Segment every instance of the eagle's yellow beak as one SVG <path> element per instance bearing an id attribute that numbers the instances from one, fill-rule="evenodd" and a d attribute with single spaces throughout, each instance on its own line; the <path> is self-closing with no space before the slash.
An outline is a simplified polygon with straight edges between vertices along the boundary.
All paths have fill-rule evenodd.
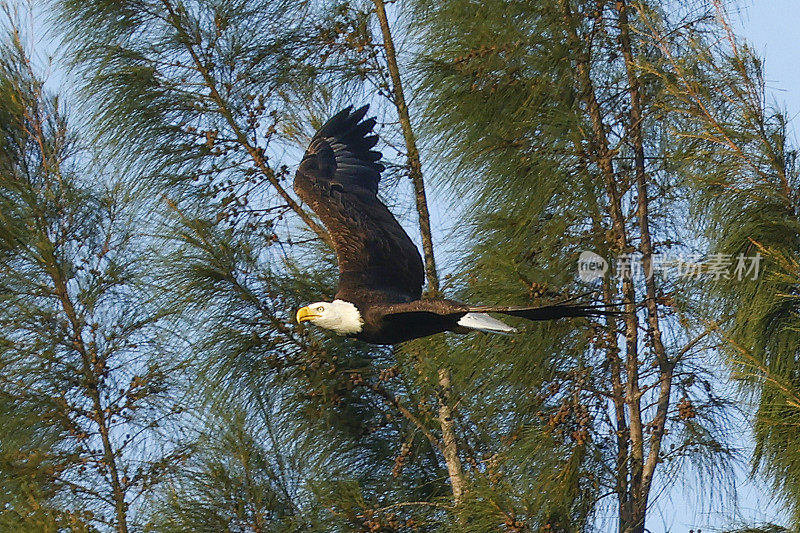
<path id="1" fill-rule="evenodd" d="M 320 316 L 320 315 L 313 313 L 307 306 L 299 309 L 296 314 L 297 322 L 300 323 L 305 321 L 309 321 Z"/>

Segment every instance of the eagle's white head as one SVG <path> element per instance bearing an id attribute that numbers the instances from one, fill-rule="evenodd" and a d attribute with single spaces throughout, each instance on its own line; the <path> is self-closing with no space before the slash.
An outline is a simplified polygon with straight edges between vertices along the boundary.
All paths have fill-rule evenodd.
<path id="1" fill-rule="evenodd" d="M 320 327 L 332 330 L 339 335 L 355 334 L 361 332 L 363 327 L 363 320 L 360 313 L 354 304 L 338 299 L 331 302 L 319 302 L 313 303 L 299 309 L 296 316 L 298 323 L 308 321 Z"/>

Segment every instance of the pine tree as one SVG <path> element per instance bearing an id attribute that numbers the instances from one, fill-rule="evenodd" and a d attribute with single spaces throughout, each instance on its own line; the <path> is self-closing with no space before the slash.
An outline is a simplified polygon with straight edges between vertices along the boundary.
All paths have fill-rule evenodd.
<path id="1" fill-rule="evenodd" d="M 180 406 L 172 397 L 174 372 L 181 364 L 161 341 L 168 316 L 157 307 L 155 295 L 148 291 L 148 247 L 135 231 L 142 206 L 125 186 L 89 163 L 92 154 L 82 149 L 57 97 L 48 95 L 25 53 L 20 34 L 14 27 L 0 52 L 0 193 L 3 220 L 2 251 L 0 258 L 0 351 L 2 355 L 2 466 L 4 507 L 1 520 L 11 530 L 129 531 L 134 522 L 130 507 L 182 459 L 180 444 L 164 438 L 156 439 L 160 426 L 179 414 Z"/>
<path id="2" fill-rule="evenodd" d="M 724 29 L 714 22 L 714 6 L 693 6 L 669 15 L 658 3 L 639 2 L 475 3 L 456 1 L 418 4 L 418 15 L 425 25 L 424 87 L 429 92 L 430 132 L 438 137 L 453 162 L 450 184 L 473 198 L 467 205 L 476 233 L 474 250 L 466 264 L 465 293 L 475 300 L 481 297 L 529 304 L 544 292 L 571 286 L 579 253 L 586 249 L 617 261 L 618 277 L 604 277 L 599 294 L 601 303 L 621 302 L 625 315 L 592 325 L 554 326 L 526 338 L 503 354 L 505 362 L 540 356 L 538 375 L 515 369 L 511 375 L 540 388 L 527 412 L 538 412 L 541 419 L 517 422 L 549 436 L 558 461 L 531 476 L 535 484 L 556 476 L 563 484 L 557 494 L 571 494 L 562 504 L 554 498 L 527 520 L 570 530 L 589 526 L 594 511 L 609 504 L 616 507 L 619 531 L 644 531 L 648 506 L 663 485 L 687 463 L 717 482 L 726 480 L 733 449 L 725 439 L 727 394 L 713 389 L 711 375 L 701 370 L 714 364 L 709 342 L 715 329 L 699 300 L 704 293 L 687 280 L 625 272 L 625 258 L 641 259 L 643 274 L 651 273 L 662 257 L 699 254 L 705 242 L 682 228 L 694 204 L 695 175 L 685 168 L 696 156 L 693 140 L 670 129 L 686 115 L 675 107 L 670 85 L 676 75 L 662 47 L 681 51 L 674 61 L 686 66 L 687 86 L 698 87 L 718 107 L 725 102 L 701 76 L 716 57 L 707 47 Z M 704 161 L 713 162 L 719 151 L 703 154 Z M 514 458 L 513 446 L 503 456 Z"/>
<path id="3" fill-rule="evenodd" d="M 759 257 L 758 269 L 747 275 L 711 280 L 705 288 L 710 296 L 709 314 L 715 322 L 715 332 L 727 354 L 733 377 L 742 385 L 742 397 L 754 400 L 758 407 L 755 419 L 756 447 L 753 468 L 770 478 L 792 511 L 795 528 L 800 524 L 800 487 L 797 482 L 800 455 L 796 444 L 800 423 L 797 353 L 798 301 L 798 247 L 800 243 L 800 198 L 798 192 L 797 148 L 791 144 L 787 118 L 778 110 L 767 105 L 761 60 L 733 35 L 723 3 L 713 2 L 720 25 L 719 40 L 708 42 L 702 49 L 702 65 L 687 63 L 678 57 L 679 50 L 663 45 L 662 52 L 671 76 L 663 78 L 674 105 L 686 119 L 676 123 L 676 132 L 693 141 L 688 145 L 694 158 L 684 167 L 695 183 L 695 217 L 705 229 L 713 253 L 735 256 L 743 254 Z"/>
<path id="4" fill-rule="evenodd" d="M 166 199 L 162 209 L 170 213 L 161 232 L 169 238 L 165 262 L 172 267 L 163 284 L 174 289 L 198 368 L 197 389 L 208 393 L 195 396 L 198 417 L 212 417 L 227 401 L 281 405 L 272 422 L 257 412 L 247 414 L 251 424 L 274 424 L 281 432 L 311 430 L 316 452 L 305 461 L 328 466 L 287 471 L 316 496 L 293 503 L 293 519 L 302 522 L 319 506 L 336 510 L 327 519 L 340 526 L 357 528 L 382 521 L 411 523 L 418 511 L 406 501 L 419 502 L 423 512 L 440 508 L 426 502 L 448 492 L 441 475 L 444 468 L 432 448 L 440 446 L 430 430 L 427 411 L 415 414 L 400 399 L 408 384 L 398 377 L 394 353 L 332 339 L 289 325 L 293 308 L 322 292 L 332 293 L 333 258 L 298 225 L 309 226 L 313 238 L 325 243 L 326 235 L 288 194 L 284 184 L 287 169 L 278 155 L 287 146 L 294 165 L 300 156 L 295 146 L 307 144 L 311 128 L 292 114 L 327 103 L 307 98 L 308 79 L 329 75 L 312 61 L 302 61 L 324 43 L 326 12 L 313 20 L 313 6 L 298 10 L 288 3 L 155 2 L 131 6 L 102 2 L 64 2 L 62 15 L 70 26 L 78 64 L 89 81 L 86 87 L 106 104 L 96 111 L 103 139 L 125 147 L 129 163 L 149 167 L 151 182 L 160 186 Z M 176 495 L 197 490 L 197 476 L 173 479 Z M 203 506 L 230 510 L 213 486 L 207 489 Z M 420 456 L 417 466 L 405 468 L 403 463 L 411 451 Z M 279 458 L 279 448 L 261 449 L 286 465 L 298 462 Z M 155 522 L 153 528 L 175 527 L 174 523 Z M 214 449 L 200 447 L 196 453 L 213 455 Z M 332 479 L 329 474 L 338 468 L 346 472 Z M 133 154 L 150 152 L 136 162 Z"/>
<path id="5" fill-rule="evenodd" d="M 687 217 L 706 208 L 702 173 L 731 155 L 719 137 L 709 137 L 696 95 L 723 125 L 741 117 L 737 105 L 750 97 L 725 84 L 715 38 L 726 34 L 712 6 L 698 5 L 669 14 L 656 2 L 562 0 L 558 2 L 414 2 L 413 10 L 378 0 L 335 3 L 153 0 L 126 2 L 65 0 L 57 3 L 90 110 L 113 157 L 144 171 L 159 224 L 164 287 L 195 368 L 187 371 L 196 426 L 182 425 L 197 437 L 187 469 L 172 476 L 147 513 L 152 530 L 304 528 L 323 531 L 578 531 L 596 527 L 602 510 L 614 509 L 620 531 L 642 532 L 652 500 L 682 471 L 699 471 L 709 492 L 725 487 L 735 444 L 726 440 L 731 396 L 714 388 L 715 341 L 728 314 L 701 303 L 709 285 L 677 276 L 605 276 L 598 287 L 597 302 L 620 305 L 625 314 L 605 320 L 526 325 L 524 335 L 509 338 L 440 336 L 389 349 L 362 346 L 290 324 L 294 308 L 333 290 L 335 270 L 324 229 L 293 196 L 287 182 L 314 128 L 340 105 L 372 99 L 382 120 L 387 169 L 382 196 L 395 212 L 419 226 L 430 295 L 442 290 L 471 302 L 530 304 L 586 291 L 573 276 L 579 252 L 590 249 L 609 260 L 631 253 L 650 271 L 665 254 L 701 254 L 714 239 L 714 225 L 701 215 L 694 228 L 684 228 Z M 424 187 L 437 172 L 439 189 L 460 199 L 461 263 L 449 266 L 432 239 Z M 439 280 L 434 254 L 444 267 L 464 274 Z M 770 127 L 757 115 L 751 126 Z"/>

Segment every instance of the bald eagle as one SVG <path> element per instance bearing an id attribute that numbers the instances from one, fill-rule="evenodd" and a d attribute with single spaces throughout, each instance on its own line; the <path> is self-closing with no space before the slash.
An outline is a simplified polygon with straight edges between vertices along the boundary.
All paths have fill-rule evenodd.
<path id="1" fill-rule="evenodd" d="M 421 299 L 424 276 L 423 263 L 417 248 L 387 208 L 377 197 L 379 180 L 384 167 L 379 161 L 383 154 L 372 149 L 379 139 L 372 132 L 376 118 L 364 119 L 368 105 L 354 111 L 350 106 L 332 117 L 314 136 L 295 175 L 294 191 L 320 218 L 330 233 L 339 265 L 339 282 L 334 301 L 313 303 L 298 310 L 296 317 L 298 322 L 308 321 L 320 327 L 373 344 L 394 344 L 447 331 L 465 332 L 471 330 L 512 334 L 516 329 L 486 313 L 498 313 L 533 320 L 548 320 L 566 317 L 599 316 L 609 313 L 595 306 L 574 304 L 574 299 L 551 305 L 533 307 L 475 306 L 447 299 Z"/>

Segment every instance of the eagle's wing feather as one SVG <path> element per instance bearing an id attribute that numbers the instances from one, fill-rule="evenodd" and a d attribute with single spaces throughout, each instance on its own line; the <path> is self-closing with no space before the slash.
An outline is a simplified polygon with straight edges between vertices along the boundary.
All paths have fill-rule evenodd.
<path id="1" fill-rule="evenodd" d="M 468 313 L 496 313 L 519 317 L 534 321 L 549 320 L 570 317 L 588 317 L 611 316 L 620 315 L 619 311 L 614 309 L 614 305 L 594 304 L 581 304 L 571 303 L 572 299 L 560 303 L 540 306 L 475 306 L 449 300 L 432 299 L 412 302 L 405 304 L 396 304 L 382 308 L 383 316 L 389 319 L 394 315 L 405 313 L 425 313 L 443 316 L 462 316 Z"/>
<path id="2" fill-rule="evenodd" d="M 330 232 L 339 265 L 340 277 L 337 298 L 347 299 L 349 293 L 365 289 L 391 295 L 399 302 L 420 298 L 424 277 L 422 260 L 416 247 L 397 221 L 377 196 L 380 173 L 385 169 L 379 162 L 382 153 L 372 150 L 379 138 L 371 133 L 376 119 L 361 121 L 367 112 L 368 105 L 354 111 L 349 107 L 332 117 L 314 136 L 295 175 L 294 188 L 299 197 L 317 214 Z"/>
<path id="3" fill-rule="evenodd" d="M 553 305 L 535 306 L 469 306 L 469 312 L 490 313 L 497 313 L 519 317 L 534 321 L 551 320 L 569 317 L 591 317 L 612 316 L 619 315 L 621 312 L 611 309 L 605 305 L 577 304 L 551 304 Z"/>
<path id="4" fill-rule="evenodd" d="M 467 314 L 470 310 L 471 306 L 456 301 L 444 299 L 423 299 L 418 301 L 381 306 L 378 308 L 383 316 L 389 318 L 393 316 L 405 313 L 424 313 L 442 316 L 459 315 Z"/>

